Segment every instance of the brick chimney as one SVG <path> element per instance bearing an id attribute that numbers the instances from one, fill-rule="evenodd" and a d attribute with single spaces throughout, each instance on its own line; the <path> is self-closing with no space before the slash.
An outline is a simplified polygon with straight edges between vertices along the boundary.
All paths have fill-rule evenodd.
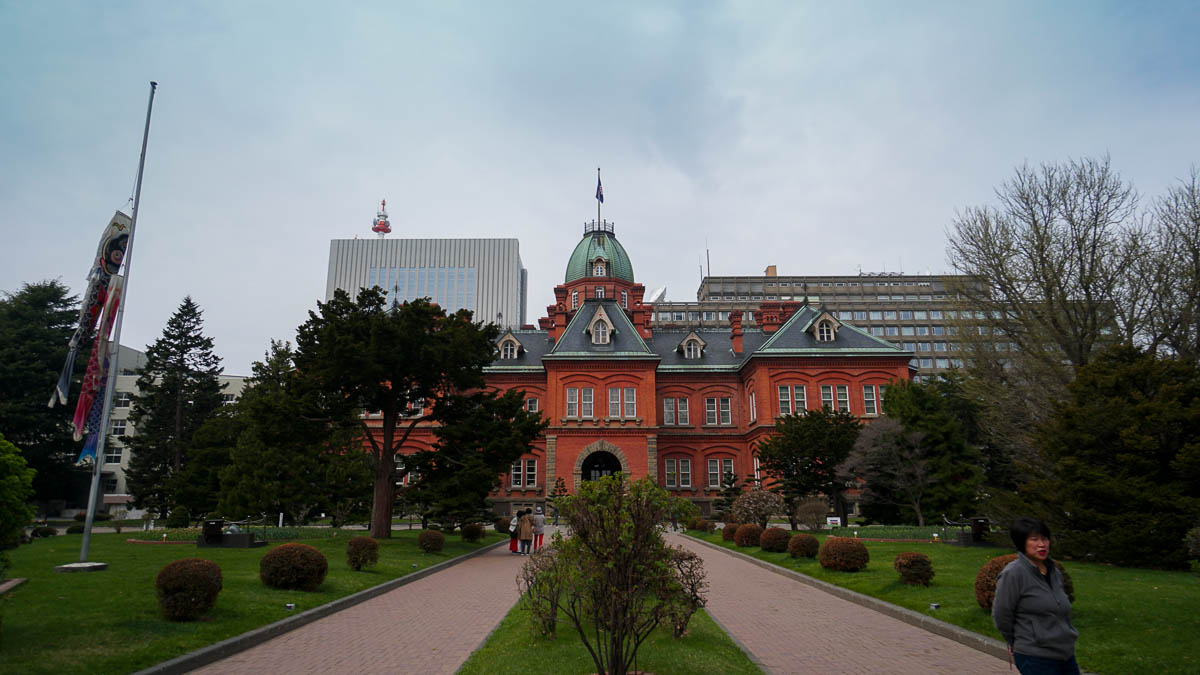
<path id="1" fill-rule="evenodd" d="M 731 329 L 731 337 L 732 349 L 735 354 L 741 354 L 743 350 L 742 312 L 738 311 L 731 311 L 729 317 Z"/>

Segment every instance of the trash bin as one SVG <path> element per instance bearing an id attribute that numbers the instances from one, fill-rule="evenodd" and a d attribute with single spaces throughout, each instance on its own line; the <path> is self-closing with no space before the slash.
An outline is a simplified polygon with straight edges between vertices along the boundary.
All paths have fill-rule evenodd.
<path id="1" fill-rule="evenodd" d="M 990 528 L 990 522 L 988 518 L 982 517 L 970 518 L 971 534 L 971 539 L 972 543 L 977 544 L 985 543 L 987 534 Z"/>

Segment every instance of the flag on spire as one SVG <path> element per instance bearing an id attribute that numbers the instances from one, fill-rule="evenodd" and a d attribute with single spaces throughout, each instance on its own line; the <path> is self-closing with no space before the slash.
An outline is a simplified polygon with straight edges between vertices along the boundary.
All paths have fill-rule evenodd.
<path id="1" fill-rule="evenodd" d="M 600 178 L 598 173 L 598 179 L 596 193 L 595 197 L 600 203 L 604 203 L 604 195 L 602 186 Z"/>

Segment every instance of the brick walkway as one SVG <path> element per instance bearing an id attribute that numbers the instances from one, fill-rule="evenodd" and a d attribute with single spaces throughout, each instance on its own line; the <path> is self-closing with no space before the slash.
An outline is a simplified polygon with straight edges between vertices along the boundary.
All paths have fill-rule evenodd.
<path id="1" fill-rule="evenodd" d="M 998 673 L 1010 672 L 1005 661 L 827 593 L 677 535 L 667 535 L 670 543 L 688 548 L 703 557 L 709 583 L 707 611 L 746 649 L 754 660 L 771 673 Z"/>
<path id="2" fill-rule="evenodd" d="M 484 554 L 287 633 L 251 649 L 192 672 L 217 674 L 242 673 L 266 674 L 399 673 L 419 674 L 454 673 L 508 612 L 519 598 L 515 579 L 525 558 L 511 555 L 506 544 Z"/>

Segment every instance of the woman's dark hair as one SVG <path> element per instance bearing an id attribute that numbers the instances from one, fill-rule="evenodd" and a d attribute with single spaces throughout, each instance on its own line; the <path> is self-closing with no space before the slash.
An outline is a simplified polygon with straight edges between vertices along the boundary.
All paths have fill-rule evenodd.
<path id="1" fill-rule="evenodd" d="M 532 508 L 526 508 L 523 512 L 527 515 L 531 515 L 532 513 Z"/>
<path id="2" fill-rule="evenodd" d="M 1015 548 L 1019 552 L 1024 552 L 1026 542 L 1031 535 L 1036 534 L 1040 534 L 1049 539 L 1051 538 L 1051 531 L 1045 523 L 1038 519 L 1030 517 L 1019 517 L 1014 520 L 1010 527 L 1011 538 Z"/>

